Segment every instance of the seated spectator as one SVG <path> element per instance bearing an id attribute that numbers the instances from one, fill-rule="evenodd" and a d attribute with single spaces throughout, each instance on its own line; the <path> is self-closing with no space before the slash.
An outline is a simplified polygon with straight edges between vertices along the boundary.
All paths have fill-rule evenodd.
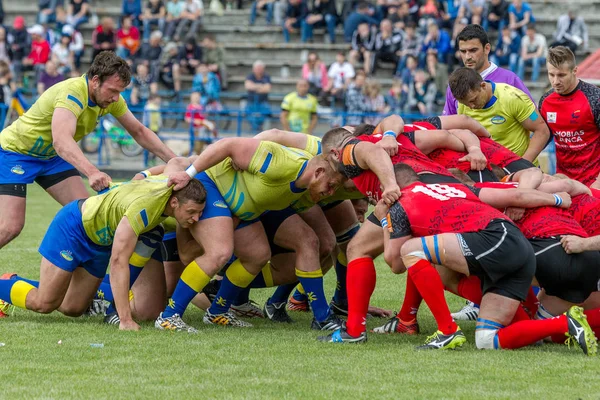
<path id="1" fill-rule="evenodd" d="M 196 68 L 199 66 L 202 61 L 203 55 L 202 47 L 197 44 L 195 38 L 192 37 L 186 40 L 185 44 L 180 48 L 179 57 L 179 63 L 181 68 L 187 70 L 188 74 L 193 74 L 196 72 Z"/>
<path id="2" fill-rule="evenodd" d="M 371 17 L 372 13 L 369 7 L 368 3 L 362 2 L 358 4 L 356 11 L 352 12 L 344 21 L 344 40 L 348 43 L 352 42 L 355 33 L 360 25 L 364 23 L 375 26 L 379 23 L 375 18 Z"/>
<path id="3" fill-rule="evenodd" d="M 352 50 L 350 51 L 349 58 L 350 63 L 355 64 L 358 62 L 363 62 L 363 68 L 366 74 L 370 75 L 372 70 L 374 61 L 375 39 L 377 35 L 377 30 L 375 26 L 371 26 L 367 23 L 361 23 L 358 27 L 357 31 L 354 34 L 352 40 Z"/>
<path id="4" fill-rule="evenodd" d="M 55 44 L 52 48 L 51 53 L 51 58 L 55 66 L 54 66 L 61 75 L 67 76 L 71 71 L 75 69 L 74 64 L 74 56 L 73 52 L 70 47 L 71 40 L 71 36 L 67 34 L 63 33 L 59 42 Z"/>
<path id="5" fill-rule="evenodd" d="M 535 23 L 535 20 L 530 5 L 522 0 L 513 0 L 511 5 L 508 7 L 509 19 L 509 25 L 512 31 L 516 32 L 521 36 L 525 35 L 527 25 L 531 23 Z"/>
<path id="6" fill-rule="evenodd" d="M 162 0 L 148 0 L 148 2 L 144 11 L 144 12 L 140 18 L 143 23 L 143 37 L 144 41 L 149 40 L 151 31 L 151 26 L 154 24 L 158 25 L 158 31 L 163 32 L 165 28 L 166 9 Z"/>
<path id="7" fill-rule="evenodd" d="M 147 66 L 143 64 L 136 65 L 136 73 L 132 77 L 132 88 L 130 100 L 132 105 L 139 105 L 143 107 L 152 94 L 156 94 L 158 90 L 157 78 L 152 75 Z"/>
<path id="8" fill-rule="evenodd" d="M 527 27 L 526 35 L 521 39 L 521 52 L 518 65 L 519 65 L 517 74 L 521 80 L 524 80 L 525 66 L 528 65 L 532 65 L 532 74 L 531 79 L 534 83 L 538 81 L 540 72 L 540 67 L 546 63 L 547 54 L 548 48 L 545 36 L 539 33 L 537 33 L 535 25 L 532 24 Z"/>
<path id="9" fill-rule="evenodd" d="M 356 73 L 354 80 L 349 84 L 345 94 L 345 102 L 346 112 L 349 114 L 346 120 L 345 124 L 350 125 L 359 125 L 363 119 L 363 115 L 355 115 L 366 113 L 371 111 L 367 104 L 364 92 L 364 88 L 366 80 L 366 73 L 361 70 Z"/>
<path id="10" fill-rule="evenodd" d="M 380 30 L 375 39 L 375 59 L 373 65 L 373 74 L 377 66 L 378 61 L 386 63 L 393 63 L 396 68 L 400 58 L 402 42 L 402 35 L 401 31 L 393 30 L 392 23 L 387 19 L 383 19 L 380 25 Z"/>
<path id="11" fill-rule="evenodd" d="M 55 15 L 55 28 L 57 32 L 62 32 L 62 30 L 65 26 L 69 26 L 73 27 L 68 23 L 68 17 L 67 12 L 63 6 L 59 4 L 56 8 Z"/>
<path id="12" fill-rule="evenodd" d="M 453 31 L 453 38 L 456 38 L 461 31 L 469 24 L 474 24 L 481 25 L 482 21 L 482 18 L 486 4 L 485 5 L 485 0 L 461 0 L 458 13 L 457 19 L 456 19 Z"/>
<path id="13" fill-rule="evenodd" d="M 134 26 L 139 27 L 140 23 L 140 17 L 142 14 L 142 0 L 123 0 L 122 7 L 122 11 L 121 18 L 126 17 L 130 17 L 131 21 Z"/>
<path id="14" fill-rule="evenodd" d="M 399 62 L 396 71 L 396 76 L 398 76 L 405 67 L 407 58 L 410 54 L 411 55 L 417 58 L 422 48 L 423 42 L 423 38 L 417 31 L 415 22 L 410 21 L 406 26 L 403 39 L 402 39 L 399 56 Z"/>
<path id="15" fill-rule="evenodd" d="M 450 41 L 450 37 L 446 31 L 440 30 L 437 24 L 433 21 L 428 24 L 428 33 L 424 39 L 419 61 L 420 65 L 424 65 L 426 56 L 427 54 L 432 53 L 437 55 L 439 63 L 445 64 L 449 64 L 449 59 L 452 55 L 452 51 Z"/>
<path id="16" fill-rule="evenodd" d="M 416 57 L 412 56 L 408 56 L 406 64 L 406 68 L 402 70 L 401 74 L 399 76 L 403 86 L 403 92 L 408 95 L 409 87 L 412 83 L 414 79 L 414 75 L 416 71 L 418 66 L 418 62 Z"/>
<path id="17" fill-rule="evenodd" d="M 182 14 L 185 8 L 184 0 L 169 0 L 166 7 L 167 13 L 166 18 L 167 26 L 165 36 L 165 40 L 168 41 L 172 38 L 178 26 L 182 19 Z"/>
<path id="18" fill-rule="evenodd" d="M 201 0 L 186 0 L 184 4 L 184 9 L 181 14 L 181 22 L 179 23 L 175 32 L 174 40 L 179 41 L 182 37 L 183 31 L 187 32 L 184 39 L 194 38 L 202 21 L 203 9 L 203 4 Z"/>
<path id="19" fill-rule="evenodd" d="M 332 95 L 336 99 L 342 99 L 343 97 L 344 91 L 350 81 L 351 82 L 355 75 L 354 67 L 347 61 L 344 52 L 339 52 L 336 56 L 336 61 L 332 63 L 328 71 L 328 85 L 325 89 L 325 93 Z"/>
<path id="20" fill-rule="evenodd" d="M 269 26 L 271 25 L 273 21 L 275 5 L 278 0 L 256 0 L 252 3 L 250 15 L 249 25 L 254 25 L 257 17 L 258 10 L 267 10 L 266 21 Z"/>
<path id="21" fill-rule="evenodd" d="M 12 57 L 12 51 L 8 36 L 5 28 L 0 25 L 0 62 L 4 62 L 10 64 Z"/>
<path id="22" fill-rule="evenodd" d="M 92 33 L 92 44 L 93 48 L 92 57 L 92 61 L 100 52 L 108 50 L 113 52 L 116 48 L 117 38 L 116 32 L 114 28 L 114 22 L 112 18 L 108 17 L 103 17 L 101 22 Z"/>
<path id="23" fill-rule="evenodd" d="M 436 92 L 435 103 L 443 106 L 445 102 L 445 92 L 441 92 L 447 87 L 448 81 L 448 70 L 445 65 L 440 65 L 437 57 L 433 54 L 429 54 L 426 59 L 426 72 L 431 78 L 436 88 Z"/>
<path id="24" fill-rule="evenodd" d="M 521 49 L 521 40 L 519 36 L 509 28 L 508 24 L 503 26 L 503 27 L 496 46 L 496 50 L 490 56 L 490 61 L 499 66 L 508 66 L 508 69 L 512 71 L 516 71 L 518 63 L 519 56 Z"/>
<path id="25" fill-rule="evenodd" d="M 202 42 L 203 50 L 203 62 L 207 64 L 210 71 L 218 74 L 221 82 L 221 86 L 223 90 L 227 90 L 228 85 L 227 76 L 227 69 L 225 60 L 226 56 L 225 49 L 217 43 L 215 37 L 209 34 L 205 36 Z"/>
<path id="26" fill-rule="evenodd" d="M 40 78 L 37 83 L 37 94 L 40 95 L 47 89 L 55 84 L 65 80 L 65 76 L 58 71 L 55 63 L 51 60 L 45 64 L 45 70 L 40 74 Z"/>
<path id="27" fill-rule="evenodd" d="M 445 9 L 444 4 L 437 0 L 424 0 L 422 5 L 419 7 L 419 11 L 418 13 L 419 17 L 419 21 L 423 21 L 422 27 L 426 25 L 429 20 L 435 20 L 438 24 L 442 24 L 445 18 L 446 13 Z"/>
<path id="28" fill-rule="evenodd" d="M 5 106 L 10 107 L 12 100 L 13 95 L 12 84 L 12 76 L 10 68 L 9 63 L 4 61 L 0 61 L 0 104 L 4 104 Z"/>
<path id="29" fill-rule="evenodd" d="M 566 46 L 574 52 L 581 46 L 584 51 L 587 51 L 589 47 L 589 40 L 588 29 L 582 17 L 577 15 L 579 11 L 573 6 L 568 12 L 568 14 L 560 16 L 557 23 L 557 29 L 554 35 L 554 41 L 550 47 L 561 46 Z"/>
<path id="30" fill-rule="evenodd" d="M 307 81 L 309 85 L 308 93 L 312 94 L 318 98 L 322 93 L 324 88 L 327 88 L 329 83 L 328 80 L 327 69 L 324 63 L 319 58 L 318 54 L 314 52 L 310 52 L 308 55 L 307 61 L 302 68 L 302 79 Z"/>
<path id="31" fill-rule="evenodd" d="M 170 41 L 164 48 L 163 59 L 161 63 L 159 78 L 161 82 L 170 90 L 174 91 L 176 96 L 178 96 L 181 89 L 181 79 L 179 63 L 179 49 L 176 43 Z"/>
<path id="32" fill-rule="evenodd" d="M 200 94 L 194 91 L 190 96 L 190 103 L 187 107 L 184 119 L 186 123 L 190 124 L 195 132 L 196 137 L 203 128 L 207 130 L 211 133 L 213 138 L 217 138 L 218 134 L 215 123 L 206 119 L 204 108 L 200 102 Z M 197 148 L 195 152 L 199 153 Z"/>
<path id="33" fill-rule="evenodd" d="M 161 58 L 162 52 L 161 39 L 162 41 L 162 33 L 159 31 L 153 31 L 151 35 L 148 43 L 143 43 L 138 54 L 138 62 L 144 64 L 148 67 L 151 74 L 157 79 L 159 74 L 159 66 Z"/>
<path id="34" fill-rule="evenodd" d="M 137 27 L 133 26 L 132 18 L 129 16 L 123 16 L 121 26 L 117 33 L 117 45 L 116 54 L 124 59 L 133 58 L 139 49 L 141 43 L 140 38 L 140 33 Z"/>
<path id="35" fill-rule="evenodd" d="M 248 119 L 251 125 L 253 133 L 257 133 L 261 131 L 265 119 L 270 113 L 270 108 L 268 98 L 271 88 L 271 81 L 270 77 L 265 70 L 265 65 L 262 61 L 258 60 L 253 63 L 252 72 L 246 77 L 245 84 L 245 88 L 247 91 L 247 105 L 246 112 L 249 114 Z"/>
<path id="36" fill-rule="evenodd" d="M 38 11 L 37 22 L 38 24 L 45 25 L 52 23 L 56 21 L 56 9 L 59 4 L 59 0 L 38 0 L 39 12 Z M 62 6 L 62 0 L 60 2 Z"/>
<path id="37" fill-rule="evenodd" d="M 281 107 L 280 120 L 284 131 L 300 132 L 312 135 L 317 123 L 317 110 L 318 102 L 316 97 L 308 93 L 309 87 L 309 83 L 304 79 L 300 79 L 296 85 L 296 91 L 288 94 L 284 98 Z"/>
<path id="38" fill-rule="evenodd" d="M 391 87 L 388 93 L 385 97 L 385 102 L 389 107 L 391 112 L 395 114 L 401 114 L 404 109 L 404 104 L 406 100 L 406 95 L 403 91 L 402 87 L 402 83 L 399 79 L 394 79 L 392 83 Z"/>
<path id="39" fill-rule="evenodd" d="M 81 65 L 81 58 L 84 53 L 84 42 L 82 34 L 78 31 L 74 30 L 73 26 L 65 25 L 62 29 L 61 34 L 66 35 L 72 37 L 68 48 L 73 52 L 74 60 L 74 71 L 79 69 Z"/>
<path id="40" fill-rule="evenodd" d="M 220 103 L 220 98 L 221 86 L 217 75 L 209 70 L 207 65 L 201 62 L 197 67 L 192 84 L 192 91 L 197 92 L 201 94 L 201 104 L 209 109 L 214 110 L 221 108 L 214 103 Z"/>
<path id="41" fill-rule="evenodd" d="M 405 2 L 401 3 L 397 10 L 395 14 L 388 15 L 388 17 L 394 26 L 395 29 L 404 30 L 408 25 L 408 24 L 412 23 L 416 24 L 417 21 L 413 17 L 410 13 L 410 7 L 409 3 L 405 1 Z"/>
<path id="42" fill-rule="evenodd" d="M 370 113 L 384 114 L 388 112 L 390 108 L 387 105 L 384 97 L 381 93 L 381 84 L 376 80 L 371 79 L 366 82 L 364 91 L 366 103 Z M 364 118 L 364 123 L 375 125 L 381 120 L 381 115 L 372 115 Z"/>
<path id="43" fill-rule="evenodd" d="M 26 28 L 24 18 L 21 16 L 16 16 L 13 22 L 13 28 L 9 37 L 9 43 L 12 54 L 12 63 L 17 82 L 21 82 L 22 76 L 22 70 L 23 60 L 29 52 L 30 48 L 30 37 Z"/>
<path id="44" fill-rule="evenodd" d="M 508 9 L 509 3 L 505 0 L 491 0 L 491 1 L 488 7 L 488 12 L 487 16 L 484 20 L 483 28 L 487 31 L 489 29 L 493 29 L 498 31 L 502 31 L 503 27 L 508 24 Z"/>
<path id="45" fill-rule="evenodd" d="M 44 38 L 44 28 L 40 25 L 35 25 L 27 31 L 31 36 L 31 51 L 27 57 L 23 59 L 22 63 L 24 71 L 33 70 L 36 74 L 36 79 L 38 79 L 42 71 L 44 70 L 46 62 L 50 59 L 50 51 L 51 51 L 49 43 Z"/>
<path id="46" fill-rule="evenodd" d="M 423 115 L 432 114 L 437 90 L 435 84 L 427 75 L 423 70 L 417 70 L 415 73 L 413 82 L 409 87 L 407 106 L 406 112 L 412 113 L 413 112 L 417 112 Z"/>
<path id="47" fill-rule="evenodd" d="M 69 0 L 69 4 L 67 8 L 67 23 L 72 26 L 77 30 L 80 25 L 89 21 L 90 8 L 88 0 Z"/>
<path id="48" fill-rule="evenodd" d="M 338 19 L 335 0 L 313 0 L 312 7 L 307 17 L 302 22 L 302 34 L 301 32 L 302 42 L 313 41 L 313 28 L 319 28 L 326 27 L 329 36 L 325 36 L 325 43 L 335 43 L 335 31 Z"/>
<path id="49" fill-rule="evenodd" d="M 148 98 L 145 106 L 144 107 L 144 113 L 142 121 L 143 125 L 147 127 L 156 134 L 160 134 L 159 133 L 162 127 L 161 104 L 161 99 L 159 95 L 155 94 L 151 94 Z"/>
<path id="50" fill-rule="evenodd" d="M 301 28 L 302 23 L 308 14 L 308 8 L 306 4 L 303 0 L 289 0 L 285 15 L 285 18 L 283 24 L 283 30 L 284 40 L 287 44 L 290 40 L 290 33 L 294 33 Z"/>

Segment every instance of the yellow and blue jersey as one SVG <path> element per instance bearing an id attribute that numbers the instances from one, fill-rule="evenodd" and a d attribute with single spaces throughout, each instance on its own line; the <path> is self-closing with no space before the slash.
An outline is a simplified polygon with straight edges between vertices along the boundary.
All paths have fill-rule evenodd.
<path id="1" fill-rule="evenodd" d="M 285 96 L 281 105 L 281 109 L 289 112 L 288 118 L 290 129 L 295 132 L 307 132 L 309 127 L 312 115 L 316 113 L 318 103 L 316 97 L 310 94 L 303 96 L 299 96 L 297 92 L 292 92 Z"/>

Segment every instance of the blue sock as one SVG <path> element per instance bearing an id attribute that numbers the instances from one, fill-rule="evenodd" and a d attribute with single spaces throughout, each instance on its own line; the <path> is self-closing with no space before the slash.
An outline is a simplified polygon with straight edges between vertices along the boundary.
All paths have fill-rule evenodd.
<path id="1" fill-rule="evenodd" d="M 39 281 L 30 280 L 19 276 L 17 275 L 16 275 L 11 279 L 15 280 L 24 281 L 28 283 L 37 288 L 39 288 Z"/>
<path id="2" fill-rule="evenodd" d="M 104 278 L 98 289 L 96 294 L 96 298 L 103 299 L 111 303 L 109 307 L 106 312 L 107 315 L 117 311 L 114 306 L 114 298 L 111 287 L 110 282 L 110 276 L 108 273 Z M 141 273 L 143 268 L 137 267 L 130 264 L 129 266 L 130 276 L 130 281 L 129 288 L 131 288 Z"/>
<path id="3" fill-rule="evenodd" d="M 345 255 L 341 251 L 338 255 L 335 266 L 335 269 L 337 278 L 336 287 L 333 298 L 336 303 L 341 304 L 346 304 L 348 300 L 347 299 L 346 283 L 347 267 L 347 260 Z"/>
<path id="4" fill-rule="evenodd" d="M 296 274 L 300 281 L 303 287 L 313 312 L 314 316 L 318 322 L 323 322 L 330 315 L 330 309 L 325 297 L 323 285 L 323 275 L 320 267 L 318 270 L 309 272 L 303 271 L 296 269 Z"/>
<path id="5" fill-rule="evenodd" d="M 215 299 L 208 310 L 208 312 L 214 315 L 224 314 L 224 313 L 228 312 L 232 302 L 236 300 L 240 294 L 255 278 L 255 276 L 249 273 L 244 267 L 238 259 L 231 264 L 227 270 L 221 284 Z"/>
<path id="6" fill-rule="evenodd" d="M 170 317 L 176 314 L 182 316 L 191 301 L 209 282 L 210 278 L 199 266 L 194 260 L 184 270 L 172 296 L 168 301 L 168 303 L 162 314 L 164 318 Z"/>
<path id="7" fill-rule="evenodd" d="M 250 287 L 247 287 L 242 290 L 238 295 L 237 299 L 232 303 L 235 305 L 240 305 L 248 303 L 250 301 L 249 296 L 250 291 Z"/>
<path id="8" fill-rule="evenodd" d="M 8 303 L 21 308 L 26 308 L 26 298 L 28 293 L 35 288 L 39 286 L 39 282 L 25 279 L 19 277 L 15 277 L 12 279 L 8 279 L 0 280 L 0 299 Z"/>
<path id="9" fill-rule="evenodd" d="M 293 298 L 299 302 L 303 302 L 307 301 L 307 297 L 305 293 L 300 292 L 300 290 L 296 289 L 296 290 L 293 294 Z M 294 289 L 297 285 L 298 284 L 294 284 Z"/>
<path id="10" fill-rule="evenodd" d="M 297 285 L 297 283 L 291 283 L 287 284 L 278 286 L 272 296 L 268 299 L 267 304 L 286 302 L 286 304 L 291 293 Z"/>

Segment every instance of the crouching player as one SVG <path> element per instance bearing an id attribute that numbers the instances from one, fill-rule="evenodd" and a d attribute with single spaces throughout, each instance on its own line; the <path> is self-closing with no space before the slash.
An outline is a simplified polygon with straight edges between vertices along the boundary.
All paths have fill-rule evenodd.
<path id="1" fill-rule="evenodd" d="M 69 203 L 58 212 L 48 229 L 39 250 L 42 256 L 39 282 L 25 279 L 15 275 L 0 281 L 0 298 L 5 304 L 10 304 L 40 313 L 48 313 L 57 310 L 68 316 L 79 316 L 85 312 L 93 298 L 106 272 L 107 266 L 111 265 L 111 284 L 117 311 L 120 317 L 120 330 L 138 330 L 139 326 L 132 319 L 128 298 L 130 279 L 129 261 L 135 257 L 136 246 L 141 235 L 154 230 L 168 216 L 174 217 L 182 227 L 188 227 L 197 221 L 203 211 L 207 193 L 199 181 L 193 180 L 180 191 L 174 192 L 172 187 L 167 186 L 167 175 L 161 175 L 143 180 L 127 182 L 113 188 L 104 194 Z"/>

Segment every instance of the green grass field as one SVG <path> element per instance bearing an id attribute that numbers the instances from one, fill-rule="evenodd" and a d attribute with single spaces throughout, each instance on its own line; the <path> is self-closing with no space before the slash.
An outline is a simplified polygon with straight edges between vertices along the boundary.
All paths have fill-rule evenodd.
<path id="1" fill-rule="evenodd" d="M 461 323 L 470 342 L 459 351 L 419 352 L 414 350 L 435 328 L 434 321 L 425 305 L 418 316 L 423 334 L 417 337 L 385 336 L 370 334 L 368 343 L 363 345 L 332 345 L 316 342 L 317 333 L 310 330 L 310 316 L 305 313 L 290 313 L 296 322 L 286 326 L 254 320 L 255 328 L 245 330 L 203 326 L 201 310 L 189 309 L 185 316 L 186 321 L 201 329 L 199 335 L 175 334 L 155 330 L 151 323 L 143 323 L 141 332 L 120 332 L 115 327 L 102 326 L 100 318 L 68 318 L 59 314 L 39 315 L 19 309 L 12 317 L 0 320 L 0 354 L 0 399 L 42 398 L 64 399 L 143 398 L 192 398 L 227 399 L 231 398 L 318 399 L 324 398 L 489 399 L 600 399 L 600 359 L 586 358 L 580 350 L 558 345 L 548 345 L 516 351 L 477 351 L 474 345 L 474 323 Z M 20 237 L 0 252 L 1 272 L 16 272 L 30 278 L 38 278 L 40 257 L 37 248 L 58 206 L 38 186 L 29 188 L 27 223 Z M 374 305 L 397 310 L 404 292 L 404 276 L 394 276 L 379 259 L 377 287 L 373 299 Z M 262 304 L 273 290 L 254 290 L 250 297 Z M 326 293 L 333 293 L 334 275 L 326 276 Z M 450 309 L 457 309 L 464 303 L 449 294 Z M 368 319 L 369 329 L 385 321 L 377 319 Z M 104 348 L 91 348 L 91 343 L 104 343 Z"/>

